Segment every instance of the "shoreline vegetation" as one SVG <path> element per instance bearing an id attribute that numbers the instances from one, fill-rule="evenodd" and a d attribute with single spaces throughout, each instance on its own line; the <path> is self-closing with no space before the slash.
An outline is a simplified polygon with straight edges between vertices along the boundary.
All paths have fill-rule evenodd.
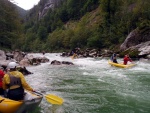
<path id="1" fill-rule="evenodd" d="M 8 0 L 0 0 L 1 7 L 2 6 L 0 10 L 2 13 L 0 21 L 2 26 L 0 32 L 0 49 L 13 50 L 18 49 L 22 51 L 29 52 L 42 52 L 43 50 L 47 52 L 63 51 L 70 50 L 74 48 L 78 47 L 85 50 L 88 48 L 104 50 L 104 49 L 113 51 L 114 52 L 119 52 L 125 49 L 141 44 L 145 42 L 150 41 L 150 29 L 149 4 L 149 0 L 131 0 L 126 2 L 118 0 L 113 1 L 107 0 L 83 0 L 76 2 L 76 0 L 63 0 L 51 1 L 54 5 L 54 7 L 50 7 L 50 4 L 48 0 L 42 0 L 34 7 L 25 14 L 27 15 L 21 18 L 20 17 L 21 14 L 17 12 L 16 7 Z M 136 57 L 136 51 L 139 51 L 138 46 L 134 53 L 133 57 Z M 132 49 L 129 53 L 131 54 Z M 144 57 L 143 53 L 141 56 Z M 130 40 L 129 42 L 126 40 Z"/>

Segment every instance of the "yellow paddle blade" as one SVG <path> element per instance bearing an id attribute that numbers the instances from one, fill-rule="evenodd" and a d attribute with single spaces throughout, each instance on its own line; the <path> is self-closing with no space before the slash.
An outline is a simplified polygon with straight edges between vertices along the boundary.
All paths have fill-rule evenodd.
<path id="1" fill-rule="evenodd" d="M 61 105 L 63 103 L 63 99 L 57 96 L 52 94 L 47 94 L 49 95 L 45 95 L 47 101 L 52 104 L 56 104 Z"/>
<path id="2" fill-rule="evenodd" d="M 71 59 L 73 60 L 74 59 L 74 55 L 70 57 L 72 58 Z"/>
<path id="3" fill-rule="evenodd" d="M 71 56 L 72 60 L 78 57 L 77 54 L 76 55 L 75 53 Z"/>

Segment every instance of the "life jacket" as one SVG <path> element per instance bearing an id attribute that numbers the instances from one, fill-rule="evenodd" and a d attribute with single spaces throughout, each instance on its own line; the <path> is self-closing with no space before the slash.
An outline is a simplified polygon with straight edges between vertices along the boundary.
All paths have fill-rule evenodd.
<path id="1" fill-rule="evenodd" d="M 2 88 L 2 78 L 3 80 L 4 75 L 3 71 L 0 70 L 0 88 Z"/>
<path id="2" fill-rule="evenodd" d="M 112 62 L 115 58 L 116 56 L 116 54 L 113 54 L 110 59 L 111 59 Z"/>
<path id="3" fill-rule="evenodd" d="M 0 82 L 2 82 L 3 77 L 4 76 L 0 75 Z"/>
<path id="4" fill-rule="evenodd" d="M 8 74 L 10 78 L 10 84 L 8 84 L 9 90 L 12 86 L 17 85 L 21 87 L 22 87 L 21 79 L 18 77 L 16 77 L 12 75 L 9 73 Z"/>

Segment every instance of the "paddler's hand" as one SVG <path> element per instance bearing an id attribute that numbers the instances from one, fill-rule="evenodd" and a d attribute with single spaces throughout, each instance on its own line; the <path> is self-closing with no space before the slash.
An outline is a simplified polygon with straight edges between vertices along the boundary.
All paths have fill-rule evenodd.
<path id="1" fill-rule="evenodd" d="M 32 92 L 35 92 L 34 88 L 33 90 L 32 88 Z"/>

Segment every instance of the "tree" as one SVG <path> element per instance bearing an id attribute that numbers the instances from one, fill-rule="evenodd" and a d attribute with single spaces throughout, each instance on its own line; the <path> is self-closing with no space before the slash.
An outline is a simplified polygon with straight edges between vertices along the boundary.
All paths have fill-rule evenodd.
<path id="1" fill-rule="evenodd" d="M 0 0 L 0 7 L 1 5 L 0 10 L 1 15 L 0 18 L 0 29 L 1 27 L 0 32 L 0 46 L 6 48 L 10 49 L 14 49 L 14 46 L 15 48 L 18 42 L 15 40 L 19 40 L 17 39 L 21 38 L 22 31 L 21 30 L 20 21 L 17 11 L 15 9 L 14 5 L 7 0 Z"/>
<path id="2" fill-rule="evenodd" d="M 40 39 L 41 40 L 45 41 L 47 37 L 47 30 L 44 26 L 40 26 L 38 30 L 38 36 Z"/>

